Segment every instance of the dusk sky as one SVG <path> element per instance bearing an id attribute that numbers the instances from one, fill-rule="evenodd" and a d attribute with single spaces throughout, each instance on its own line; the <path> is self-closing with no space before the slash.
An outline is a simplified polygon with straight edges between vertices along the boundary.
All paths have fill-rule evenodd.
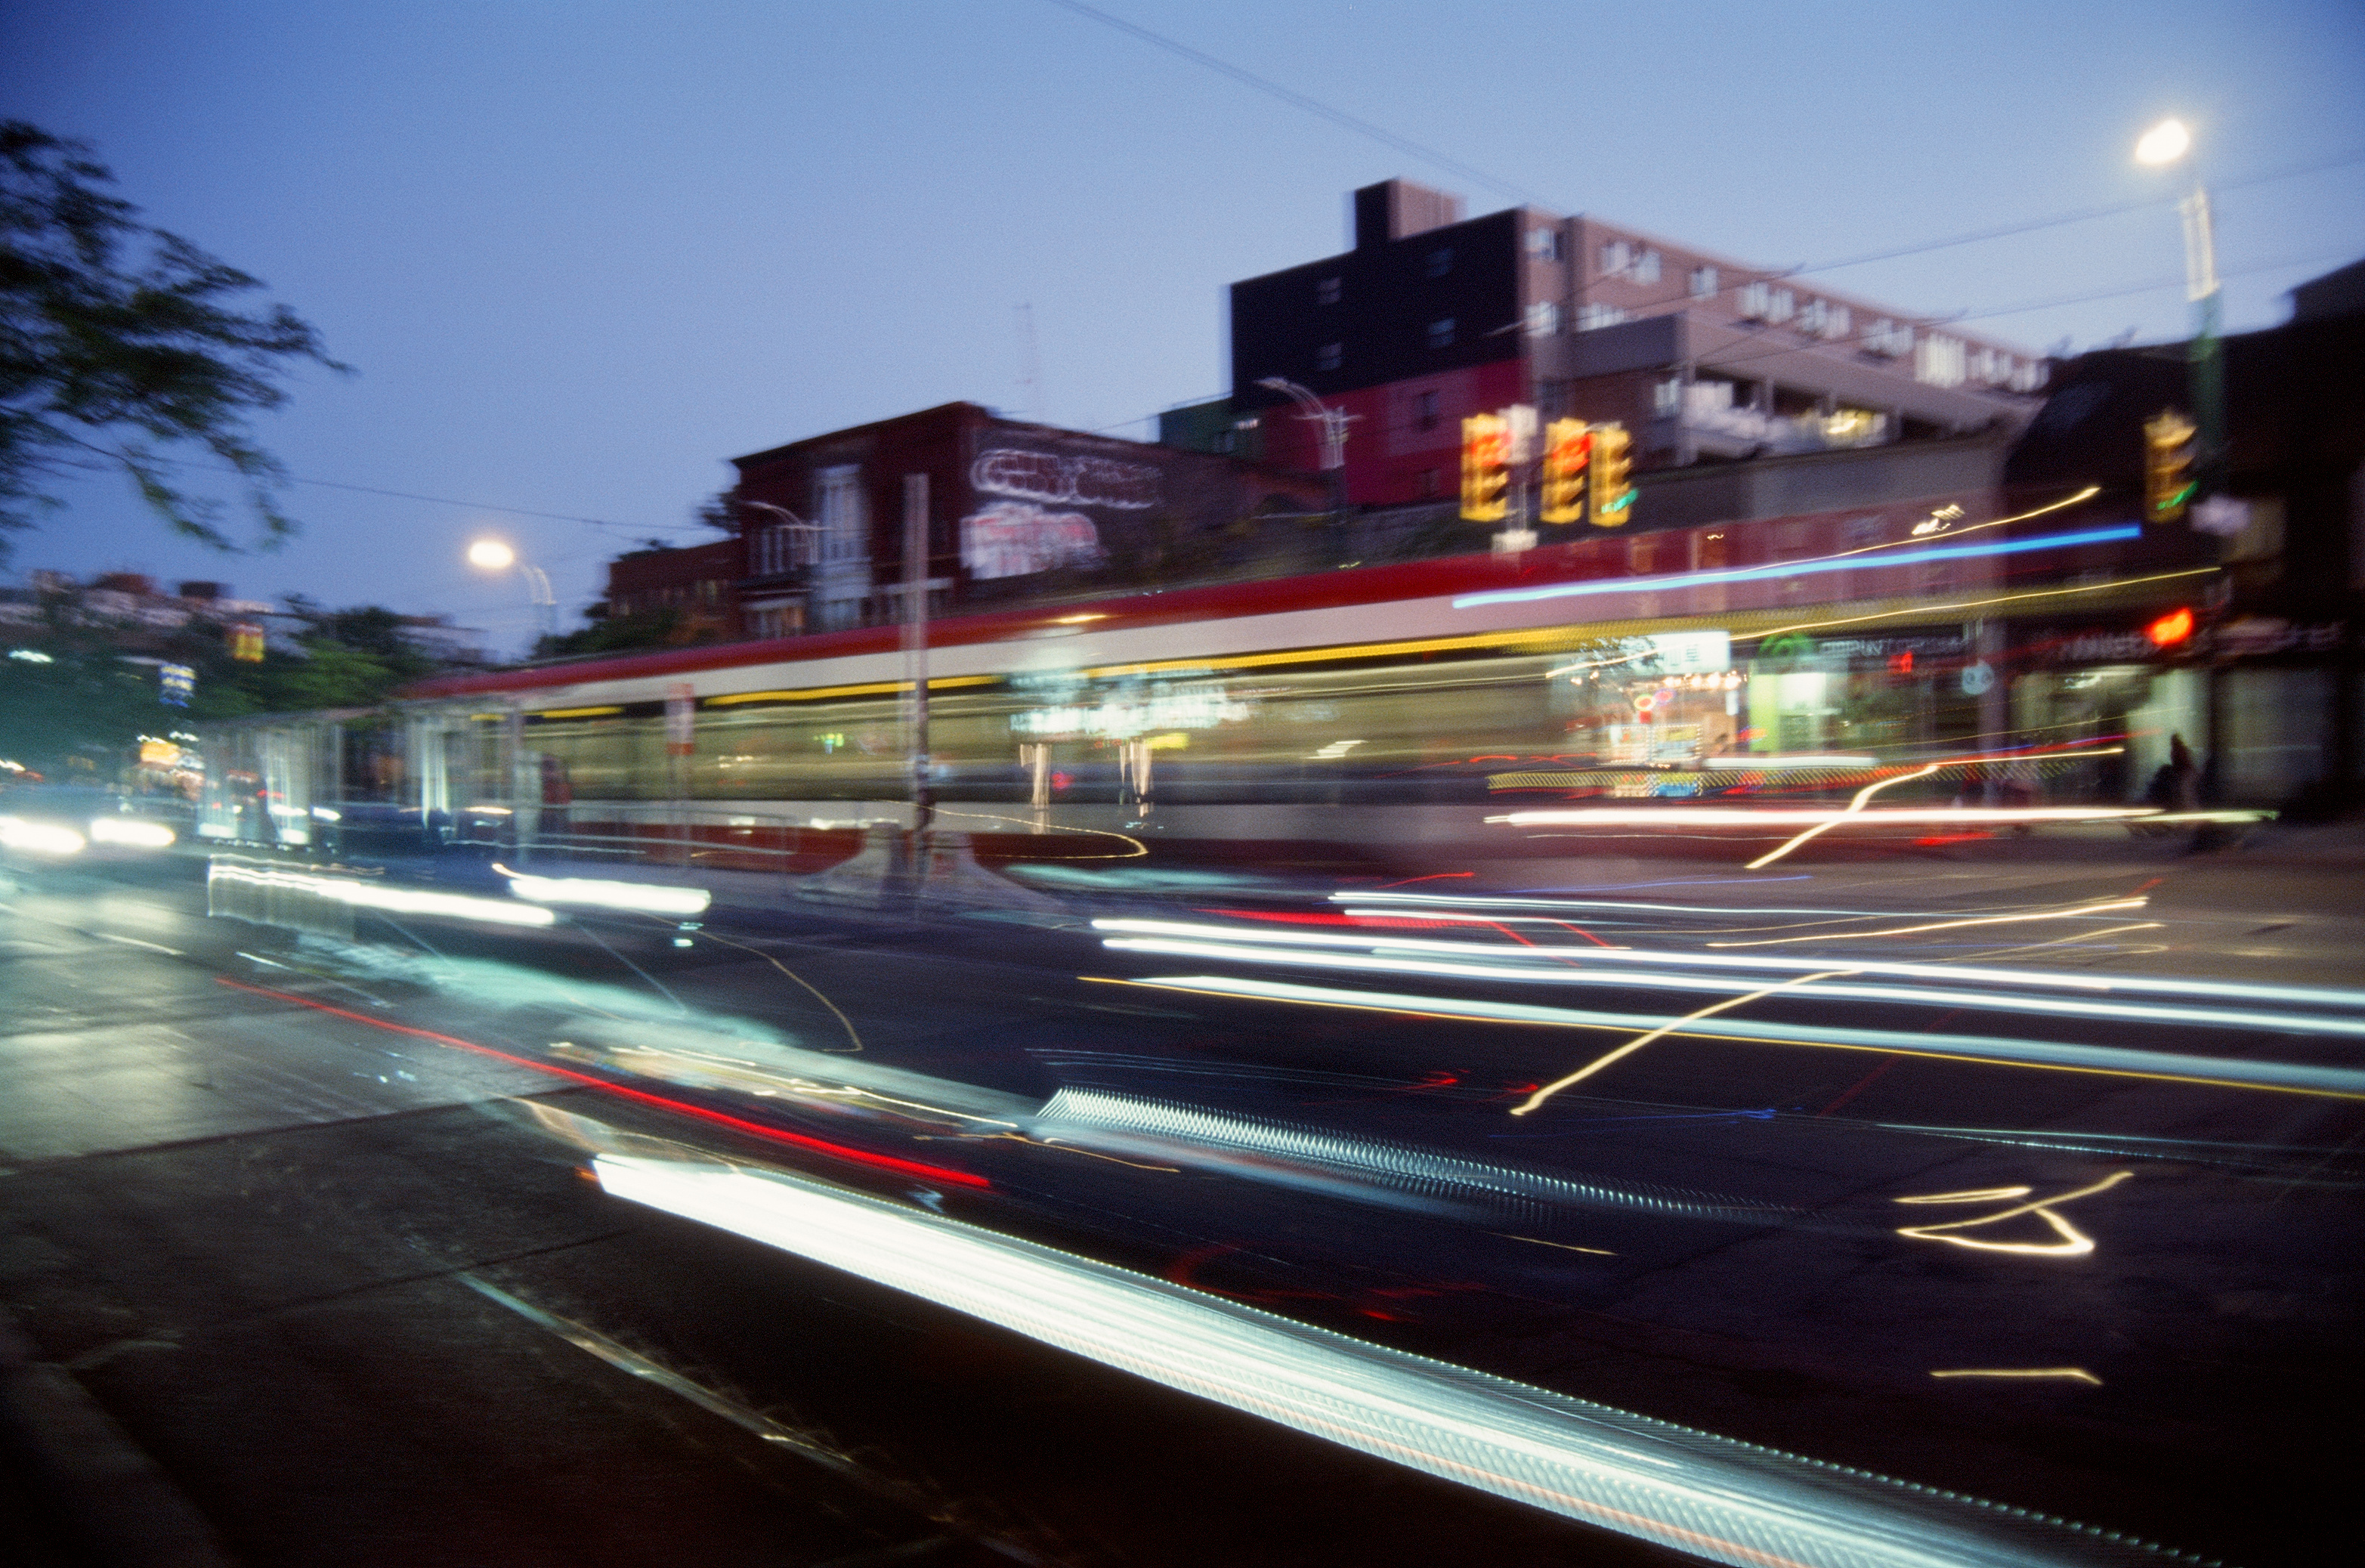
<path id="1" fill-rule="evenodd" d="M 1814 274 L 1830 286 L 2041 350 L 2185 333 L 2175 174 L 2134 163 L 2137 133 L 2170 114 L 2192 126 L 2215 207 L 2229 330 L 2280 322 L 2291 286 L 2365 254 L 2365 8 L 2349 0 L 2228 4 L 1606 5 L 1481 0 L 1448 5 L 1109 0 L 1100 8 L 1460 164 L 1443 168 L 1053 0 L 882 0 L 874 4 L 300 4 L 15 0 L 0 15 L 0 114 L 91 142 L 146 218 L 266 281 L 358 375 L 307 371 L 260 435 L 302 480 L 287 497 L 306 532 L 281 553 L 226 557 L 173 542 L 117 476 L 71 487 L 68 510 L 16 541 L 10 579 L 37 567 L 228 580 L 238 594 L 450 613 L 514 652 L 532 631 L 523 584 L 473 575 L 461 557 L 469 538 L 499 532 L 553 577 L 564 629 L 596 593 L 604 559 L 641 540 L 706 541 L 691 510 L 730 479 L 730 456 L 956 398 L 1138 437 L 1160 409 L 1226 392 L 1224 286 L 1342 250 L 1347 193 L 1395 174 L 1464 194 L 1473 216 L 1530 198 L 1772 265 L 1914 252 Z M 2136 202 L 2135 209 L 1963 245 L 1932 241 Z M 1041 376 L 1025 387 L 1019 306 L 1030 306 Z"/>

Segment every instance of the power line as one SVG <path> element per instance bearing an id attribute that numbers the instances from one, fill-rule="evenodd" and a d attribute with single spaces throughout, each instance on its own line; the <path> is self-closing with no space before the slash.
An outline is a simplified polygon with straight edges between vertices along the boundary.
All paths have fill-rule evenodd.
<path id="1" fill-rule="evenodd" d="M 1997 239 L 2164 206 L 2182 198 L 2168 195 L 2082 209 L 1899 248 L 1788 268 L 1784 275 L 1813 274 Z M 2358 150 L 2326 160 L 2269 171 L 2239 180 L 2221 182 L 2214 187 L 2220 191 L 2240 189 L 2365 162 L 2365 150 Z"/>
<path id="2" fill-rule="evenodd" d="M 1523 205 L 1548 206 L 1541 197 L 1437 151 L 1167 37 L 1075 0 L 1048 0 L 1052 5 L 1128 35 L 1230 78 L 1287 104 L 1507 196 Z"/>

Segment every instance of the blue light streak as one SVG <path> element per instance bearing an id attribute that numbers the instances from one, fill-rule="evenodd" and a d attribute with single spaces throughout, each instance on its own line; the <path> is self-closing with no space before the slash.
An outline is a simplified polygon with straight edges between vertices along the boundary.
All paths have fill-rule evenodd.
<path id="1" fill-rule="evenodd" d="M 1490 590 L 1454 598 L 1452 608 L 1460 609 L 1563 598 L 1634 592 L 1798 577 L 1845 570 L 1880 568 L 1925 562 L 1977 558 L 2140 538 L 2141 525 L 2127 523 L 2058 534 L 1977 544 L 1932 547 L 1869 556 L 1845 556 L 1661 577 L 1593 580 L 1523 588 Z"/>

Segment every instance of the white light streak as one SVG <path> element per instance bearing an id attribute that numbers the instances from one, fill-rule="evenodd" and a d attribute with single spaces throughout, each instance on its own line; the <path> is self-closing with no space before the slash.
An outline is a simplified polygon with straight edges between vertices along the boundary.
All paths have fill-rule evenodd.
<path id="1" fill-rule="evenodd" d="M 84 837 L 73 830 L 54 823 L 25 820 L 12 816 L 0 816 L 0 847 L 32 854 L 62 857 L 80 853 L 87 845 Z"/>
<path id="2" fill-rule="evenodd" d="M 267 890 L 277 889 L 335 900 L 353 907 L 527 927 L 544 927 L 554 924 L 557 916 L 539 905 L 510 901 L 389 886 L 380 883 L 319 876 L 279 868 L 241 865 L 217 858 L 209 874 L 216 880 L 243 882 Z"/>
<path id="3" fill-rule="evenodd" d="M 1892 1030 L 1704 1018 L 1684 1025 L 1683 1036 L 1736 1042 L 1851 1049 L 2256 1090 L 2365 1099 L 2365 1069 L 2204 1056 L 2036 1039 L 1926 1033 L 1903 1037 Z M 1117 980 L 1113 983 L 1221 996 L 1467 1021 L 1628 1031 L 1650 1029 L 1667 1022 L 1664 1015 L 1593 1011 L 1420 994 L 1376 992 L 1216 975 L 1186 975 Z"/>
<path id="4" fill-rule="evenodd" d="M 1967 1498 L 1797 1458 L 1356 1340 L 1224 1299 L 891 1203 L 778 1173 L 600 1154 L 592 1168 L 609 1193 L 866 1277 L 1123 1371 L 1428 1473 L 1720 1562 L 1758 1568 L 1984 1568 L 2073 1562 L 2088 1555 L 2057 1521 L 2015 1520 Z"/>
<path id="5" fill-rule="evenodd" d="M 583 879 L 555 879 L 507 872 L 512 895 L 534 903 L 603 908 L 678 917 L 701 914 L 712 902 L 710 890 L 693 887 Z"/>
<path id="6" fill-rule="evenodd" d="M 91 842 L 146 848 L 164 848 L 174 843 L 177 837 L 171 828 L 162 823 L 135 818 L 100 816 L 91 820 L 88 836 Z"/>

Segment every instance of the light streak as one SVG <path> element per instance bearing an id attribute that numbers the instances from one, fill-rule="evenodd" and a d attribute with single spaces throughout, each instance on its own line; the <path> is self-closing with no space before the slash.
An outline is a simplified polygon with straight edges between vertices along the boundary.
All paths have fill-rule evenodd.
<path id="1" fill-rule="evenodd" d="M 1361 1341 L 1213 1294 L 942 1217 L 926 1210 L 790 1176 L 601 1153 L 591 1165 L 610 1193 L 817 1260 L 1138 1376 L 1429 1474 L 1741 1568 L 1991 1568 L 2075 1562 L 2082 1538 L 2050 1519 L 2024 1521 L 1966 1497 L 1821 1464 Z"/>
<path id="2" fill-rule="evenodd" d="M 491 868 L 509 879 L 511 894 L 534 903 L 600 908 L 678 917 L 701 914 L 710 907 L 712 895 L 708 890 L 686 886 L 569 878 L 554 879 L 512 872 L 497 864 Z"/>
<path id="3" fill-rule="evenodd" d="M 1287 931 L 1237 933 L 1216 930 L 1213 940 L 1113 936 L 1103 939 L 1106 948 L 1251 963 L 1545 984 L 1713 991 L 1748 989 L 1750 980 L 1628 969 L 1612 971 L 1597 967 L 1601 962 L 1648 960 L 1696 966 L 1715 964 L 1714 958 L 1574 947 L 1514 949 L 1474 945 L 1380 937 L 1324 941 L 1319 935 Z M 1833 985 L 1821 993 L 1829 997 L 1914 1006 L 1940 1006 L 2073 1016 L 2134 1023 L 2365 1037 L 2365 1019 L 2226 1009 L 1936 989 L 1920 985 Z M 1959 966 L 1857 963 L 1849 959 L 1845 972 L 1938 976 L 1977 983 L 1992 981 L 2004 974 Z M 1735 959 L 1735 966 L 1795 971 L 1830 966 L 1834 958 L 1767 962 Z M 2099 991 L 2113 990 L 2112 981 L 2064 975 L 2058 985 Z M 1335 950 L 1349 942 L 1372 947 L 1367 954 Z M 1451 954 L 1456 961 L 1399 954 Z M 1530 954 L 1546 963 L 1525 963 Z M 1150 925 L 1151 922 L 1105 923 Z"/>
<path id="4" fill-rule="evenodd" d="M 1967 545 L 1943 545 L 1907 549 L 1868 563 L 1855 559 L 1853 554 L 1653 577 L 1593 579 L 1527 588 L 1496 589 L 1456 597 L 1452 602 L 1455 610 L 1613 593 L 1659 591 L 1743 582 L 1785 579 L 1853 569 L 1879 569 L 1939 561 L 1992 557 L 2137 538 L 2143 533 L 2140 524 L 2126 523 L 2049 535 Z"/>
<path id="5" fill-rule="evenodd" d="M 176 835 L 171 828 L 162 823 L 133 818 L 102 816 L 92 819 L 88 835 L 91 842 L 154 849 L 168 847 L 176 841 Z"/>
<path id="6" fill-rule="evenodd" d="M 2117 975 L 2109 976 L 1850 957 L 1848 966 L 1860 973 L 1967 983 L 1995 983 L 2103 992 L 2217 997 L 2365 1011 L 2365 991 L 2228 981 Z M 1244 931 L 1196 924 L 1123 919 L 1093 920 L 1094 929 L 1194 936 L 1218 941 L 1353 947 L 1517 959 L 1519 953 L 1490 945 L 1290 930 Z M 1689 966 L 1761 971 L 1799 972 L 1829 965 L 1830 959 L 1614 947 L 1597 949 L 1570 947 L 1567 955 L 1586 960 L 1587 967 L 1616 964 Z M 1828 913 L 1874 917 L 1876 912 L 1764 912 L 1753 913 Z"/>
<path id="7" fill-rule="evenodd" d="M 908 679 L 795 689 L 777 689 L 721 695 L 702 699 L 701 706 L 713 709 L 757 702 L 816 700 L 835 698 L 909 693 L 913 683 Z M 971 687 L 996 683 L 1003 678 L 997 676 L 965 676 L 929 678 L 929 689 Z"/>
<path id="8" fill-rule="evenodd" d="M 1809 985 L 1819 980 L 1841 978 L 1855 971 L 1837 969 L 1794 978 L 1706 1006 L 1682 1017 L 1673 1019 L 1600 1057 L 1585 1067 L 1535 1091 L 1527 1100 L 1508 1112 L 1512 1116 L 1525 1115 L 1536 1110 L 1556 1092 L 1589 1077 L 1643 1047 L 1688 1025 L 1784 990 Z"/>
<path id="9" fill-rule="evenodd" d="M 1999 1369 L 1975 1368 L 1933 1370 L 1929 1373 L 1933 1379 L 1968 1378 L 2034 1379 L 2058 1379 L 2080 1382 L 2094 1386 L 2102 1386 L 2102 1380 L 2085 1369 L 2077 1367 Z"/>
<path id="10" fill-rule="evenodd" d="M 27 853 L 63 857 L 80 853 L 86 846 L 85 837 L 73 830 L 54 823 L 27 821 L 14 816 L 0 816 L 0 847 Z"/>
<path id="11" fill-rule="evenodd" d="M 707 930 L 704 934 L 708 939 L 758 956 L 786 977 L 810 993 L 830 1012 L 846 1032 L 853 1053 L 864 1052 L 866 1047 L 855 1025 L 830 998 L 771 955 L 745 944 Z"/>
<path id="12" fill-rule="evenodd" d="M 1937 823 L 1953 824 L 2104 822 L 2157 818 L 2164 814 L 2152 807 L 1963 807 L 1889 808 L 1856 812 L 1842 808 L 1788 807 L 1745 808 L 1670 806 L 1529 811 L 1487 816 L 1485 821 L 1519 826 L 1615 825 L 1670 824 L 1678 826 L 1784 827 L 1855 820 L 1870 825 Z M 1884 785 L 1927 776 L 1940 764 L 1880 782 Z M 2236 813 L 2243 820 L 2257 820 L 2261 813 Z"/>
<path id="13" fill-rule="evenodd" d="M 1873 794 L 1890 786 L 1930 776 L 1947 764 L 1932 763 L 1918 770 L 1868 785 L 1857 792 L 1839 817 L 1809 828 L 1776 849 L 1746 865 L 1745 869 L 1755 871 L 1780 859 L 1845 818 L 1861 814 L 1867 801 Z"/>
<path id="14" fill-rule="evenodd" d="M 2365 1069 L 2215 1057 L 2003 1036 L 1921 1035 L 1931 1046 L 1906 1047 L 1892 1031 L 1758 1022 L 1739 1028 L 1703 1019 L 1681 1031 L 1684 1037 L 1731 1044 L 1755 1044 L 1900 1055 L 2026 1070 L 2065 1071 L 2153 1081 L 2365 1101 Z M 1082 980 L 1227 998 L 1333 1008 L 1447 1021 L 1628 1031 L 1653 1027 L 1664 1021 L 1660 1017 L 1409 994 L 1361 991 L 1216 975 L 1193 975 L 1140 979 L 1082 976 Z"/>
<path id="15" fill-rule="evenodd" d="M 209 869 L 209 879 L 246 884 L 266 890 L 307 893 L 340 902 L 356 908 L 452 918 L 524 927 L 545 927 L 555 924 L 556 915 L 540 905 L 466 895 L 421 890 L 298 872 L 276 867 L 252 868 L 217 857 Z"/>
<path id="16" fill-rule="evenodd" d="M 2122 1170 L 2087 1186 L 2047 1198 L 2023 1203 L 1970 1219 L 1929 1226 L 1900 1227 L 1896 1234 L 1911 1238 L 1931 1240 L 1978 1250 L 2056 1257 L 2082 1256 L 2096 1250 L 2094 1240 L 2055 1212 L 2052 1206 L 2108 1190 L 2131 1178 L 2135 1172 Z M 2061 1238 L 2056 1243 L 1997 1242 L 1945 1233 L 1977 1228 L 2032 1214 L 2039 1217 Z M 1895 1198 L 1894 1202 L 1905 1204 L 1988 1203 L 2025 1196 L 2034 1190 L 2025 1186 Z"/>
<path id="17" fill-rule="evenodd" d="M 976 1189 L 991 1188 L 989 1180 L 970 1172 L 904 1159 L 760 1124 L 583 1073 L 430 1030 L 375 1018 L 298 995 L 247 984 L 217 975 L 217 985 L 305 1007 L 387 1032 L 416 1037 L 570 1081 L 728 1128 L 761 1139 L 934 1182 Z"/>
<path id="18" fill-rule="evenodd" d="M 1918 934 L 1972 926 L 2079 917 L 2108 911 L 2147 908 L 2148 900 L 2141 897 L 2024 913 L 1974 917 L 1874 931 L 1864 931 L 1743 941 L 1709 942 L 1708 946 L 1713 948 L 1752 947 L 1831 940 L 1836 937 L 1849 940 Z"/>
<path id="19" fill-rule="evenodd" d="M 1619 1256 L 1615 1252 L 1606 1249 L 1554 1242 L 1535 1238 L 1506 1233 L 1496 1233 L 1508 1238 L 1582 1253 L 1609 1257 Z"/>

